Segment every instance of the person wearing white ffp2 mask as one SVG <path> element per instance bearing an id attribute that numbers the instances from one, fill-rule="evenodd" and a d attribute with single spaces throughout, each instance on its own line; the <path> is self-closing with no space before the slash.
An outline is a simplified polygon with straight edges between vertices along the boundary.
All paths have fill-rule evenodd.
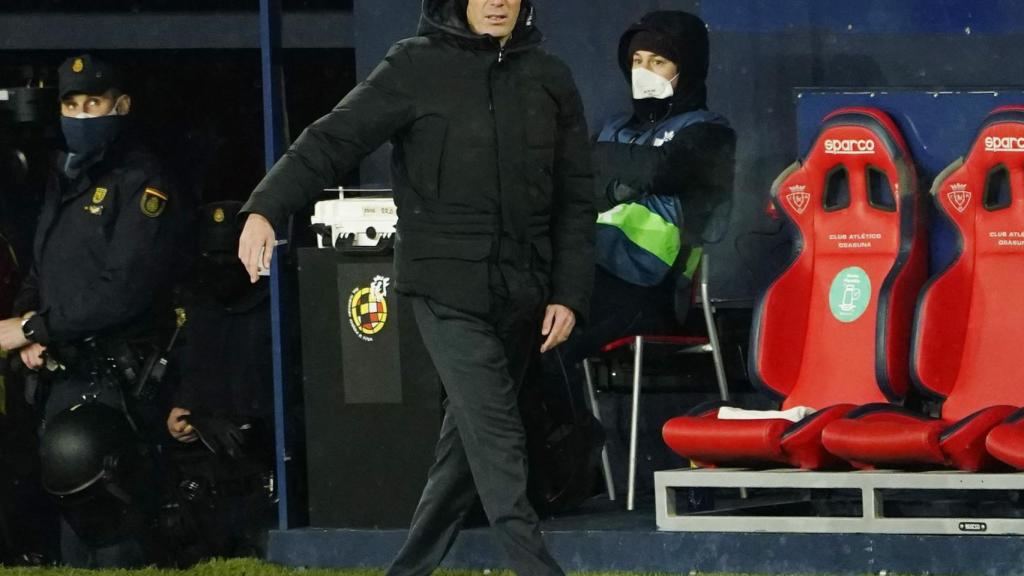
<path id="1" fill-rule="evenodd" d="M 689 309 L 691 279 L 702 252 L 695 246 L 718 238 L 704 231 L 719 229 L 708 222 L 728 222 L 727 218 L 712 218 L 712 213 L 729 215 L 724 208 L 731 193 L 736 136 L 724 117 L 707 110 L 706 85 L 710 46 L 706 24 L 695 15 L 679 11 L 657 11 L 646 14 L 623 33 L 618 44 L 617 58 L 631 97 L 631 109 L 607 119 L 592 148 L 596 207 L 600 213 L 595 238 L 595 279 L 589 321 L 542 362 L 546 390 L 564 390 L 573 396 L 565 405 L 587 405 L 581 373 L 576 367 L 585 359 L 600 353 L 602 345 L 633 334 L 675 334 Z M 691 509 L 707 507 L 707 492 L 693 492 Z M 614 482 L 625 487 L 625 475 Z M 643 479 L 635 491 L 644 491 Z M 612 443 L 617 435 L 607 434 Z M 636 478 L 651 477 L 641 472 Z M 660 461 L 650 466 L 668 465 Z"/>
<path id="2" fill-rule="evenodd" d="M 638 100 L 651 98 L 659 100 L 670 98 L 674 95 L 674 89 L 679 77 L 675 63 L 655 53 L 639 50 L 633 55 L 632 84 L 632 90 L 633 98 Z"/>

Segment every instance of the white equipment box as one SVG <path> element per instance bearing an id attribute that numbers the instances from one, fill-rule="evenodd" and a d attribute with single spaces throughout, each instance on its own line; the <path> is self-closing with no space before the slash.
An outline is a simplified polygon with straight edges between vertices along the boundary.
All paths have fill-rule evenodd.
<path id="1" fill-rule="evenodd" d="M 340 188 L 329 190 L 338 192 L 338 199 L 316 202 L 311 222 L 319 237 L 319 247 L 323 248 L 350 249 L 370 251 L 390 249 L 393 244 L 396 223 L 398 219 L 396 206 L 391 196 L 382 197 L 381 194 L 390 193 L 391 189 L 347 189 Z M 345 198 L 345 192 L 375 195 Z"/>

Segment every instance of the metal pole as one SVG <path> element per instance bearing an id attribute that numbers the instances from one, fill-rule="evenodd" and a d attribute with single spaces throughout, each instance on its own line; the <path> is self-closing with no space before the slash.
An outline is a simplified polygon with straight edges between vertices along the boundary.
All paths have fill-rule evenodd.
<path id="1" fill-rule="evenodd" d="M 281 260 L 287 248 L 286 244 L 275 248 L 272 261 L 270 281 L 274 397 L 275 451 L 279 521 L 279 530 L 289 529 L 288 470 L 288 461 L 285 412 L 286 408 L 285 379 L 286 357 L 282 324 L 282 273 Z M 280 64 L 280 33 L 281 11 L 280 0 L 260 0 L 260 45 L 263 97 L 264 155 L 266 168 L 268 172 L 283 152 L 284 144 L 282 102 L 282 76 Z"/>
<path id="2" fill-rule="evenodd" d="M 642 372 L 644 342 L 643 337 L 638 335 L 635 339 L 634 346 L 634 367 L 632 401 L 630 428 L 629 464 L 627 494 L 627 511 L 634 510 L 636 471 L 638 420 L 639 416 Z"/>
<path id="3" fill-rule="evenodd" d="M 590 359 L 584 359 L 582 363 L 585 375 L 585 379 L 588 391 L 588 396 L 593 416 L 598 423 L 602 423 L 595 390 L 593 371 Z M 614 484 L 611 470 L 607 444 L 602 447 L 601 460 L 602 458 L 602 470 L 605 480 L 608 497 L 610 501 L 616 500 Z"/>
<path id="4" fill-rule="evenodd" d="M 724 362 L 714 316 L 714 310 L 709 291 L 710 265 L 710 256 L 705 252 L 702 256 L 700 279 L 700 289 L 704 319 L 706 324 L 720 396 L 722 401 L 729 401 L 730 397 L 728 389 L 728 384 L 724 368 Z"/>

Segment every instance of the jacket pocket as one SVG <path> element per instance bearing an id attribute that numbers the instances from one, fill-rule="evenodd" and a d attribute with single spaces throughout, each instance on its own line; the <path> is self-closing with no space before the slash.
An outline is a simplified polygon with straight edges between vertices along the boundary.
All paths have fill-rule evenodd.
<path id="1" fill-rule="evenodd" d="M 400 282 L 405 290 L 432 298 L 444 304 L 467 311 L 485 313 L 489 307 L 489 261 L 491 253 L 491 241 L 487 238 L 478 238 L 402 237 L 396 260 Z"/>

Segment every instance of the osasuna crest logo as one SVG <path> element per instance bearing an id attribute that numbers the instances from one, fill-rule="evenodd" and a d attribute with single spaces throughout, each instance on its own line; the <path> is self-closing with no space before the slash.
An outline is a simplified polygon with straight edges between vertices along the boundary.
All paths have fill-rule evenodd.
<path id="1" fill-rule="evenodd" d="M 390 284 L 390 278 L 378 275 L 374 277 L 369 286 L 353 288 L 348 299 L 348 305 L 350 326 L 356 336 L 365 341 L 372 342 L 374 336 L 383 330 L 387 322 L 388 316 L 387 291 Z"/>
<path id="2" fill-rule="evenodd" d="M 799 214 L 803 214 L 809 204 L 810 198 L 810 194 L 805 191 L 806 187 L 805 185 L 794 185 L 789 187 L 790 193 L 785 196 L 787 201 L 793 209 Z"/>
<path id="3" fill-rule="evenodd" d="M 947 197 L 957 211 L 963 213 L 969 204 L 972 196 L 971 192 L 967 190 L 967 184 L 963 183 L 954 183 L 950 185 L 950 190 L 947 194 Z"/>

